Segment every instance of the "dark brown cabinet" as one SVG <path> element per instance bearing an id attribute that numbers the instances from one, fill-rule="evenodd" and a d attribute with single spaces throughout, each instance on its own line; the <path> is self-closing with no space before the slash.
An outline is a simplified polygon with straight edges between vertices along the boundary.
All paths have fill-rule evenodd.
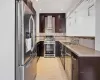
<path id="1" fill-rule="evenodd" d="M 79 45 L 75 46 L 77 45 L 69 45 L 65 43 L 61 43 L 61 45 L 64 45 L 65 49 L 64 47 L 61 51 L 61 56 L 62 54 L 62 50 L 64 53 L 64 49 L 65 51 L 64 55 L 65 54 L 64 60 L 65 60 L 64 64 L 65 66 L 65 70 L 68 80 L 100 80 L 100 52 L 95 50 L 93 50 L 89 48 L 84 47 Z M 62 57 L 63 56 L 59 57 L 62 58 Z M 62 62 L 64 61 L 62 60 L 61 60 Z"/>
<path id="2" fill-rule="evenodd" d="M 72 58 L 72 80 L 79 80 L 78 77 L 78 73 L 79 75 L 78 70 L 78 58 L 77 58 L 73 56 L 72 56 L 71 60 Z"/>
<path id="3" fill-rule="evenodd" d="M 40 17 L 40 25 L 39 32 L 41 33 L 45 33 L 45 17 L 46 16 L 42 15 Z"/>
<path id="4" fill-rule="evenodd" d="M 65 68 L 65 49 L 64 45 L 61 44 L 61 57 L 60 57 L 64 70 Z"/>
<path id="5" fill-rule="evenodd" d="M 100 80 L 100 75 L 99 77 L 100 71 L 100 66 L 99 61 L 100 63 L 100 58 L 98 57 L 85 57 L 73 56 L 73 54 L 76 55 L 74 54 L 76 53 L 72 53 L 72 80 Z"/>
<path id="6" fill-rule="evenodd" d="M 100 80 L 100 58 L 98 57 L 81 57 L 78 59 L 78 63 L 79 71 L 78 70 L 79 75 L 78 79 L 81 80 Z M 74 80 L 74 79 L 73 78 L 73 80 Z"/>
<path id="7" fill-rule="evenodd" d="M 65 68 L 66 74 L 68 78 L 68 80 L 100 80 L 100 57 L 92 56 L 88 56 L 90 55 L 86 56 L 81 57 L 83 56 L 79 56 L 74 52 L 65 46 L 66 50 L 65 48 Z"/>
<path id="8" fill-rule="evenodd" d="M 60 57 L 61 55 L 61 43 L 58 41 L 56 41 L 56 57 Z"/>
<path id="9" fill-rule="evenodd" d="M 55 33 L 65 33 L 66 31 L 66 23 L 65 14 L 58 14 L 55 18 Z"/>
<path id="10" fill-rule="evenodd" d="M 71 51 L 67 48 L 65 46 L 65 71 L 68 78 L 68 80 L 72 80 L 72 60 Z"/>
<path id="11" fill-rule="evenodd" d="M 50 16 L 55 17 L 55 33 L 65 33 L 66 31 L 66 22 L 65 13 L 41 13 L 39 16 L 40 23 L 38 24 L 40 24 L 39 27 L 40 25 L 39 30 L 40 28 L 39 32 L 41 33 L 45 33 L 45 17 Z"/>
<path id="12" fill-rule="evenodd" d="M 37 57 L 44 56 L 44 41 L 41 41 L 37 43 Z"/>

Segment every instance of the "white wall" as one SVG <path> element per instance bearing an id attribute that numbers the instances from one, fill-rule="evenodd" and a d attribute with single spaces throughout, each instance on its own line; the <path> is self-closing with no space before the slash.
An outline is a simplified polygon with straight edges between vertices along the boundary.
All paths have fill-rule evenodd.
<path id="1" fill-rule="evenodd" d="M 100 0 L 96 0 L 96 31 L 95 44 L 95 49 L 100 51 Z"/>
<path id="2" fill-rule="evenodd" d="M 88 14 L 88 9 L 93 3 L 92 4 L 87 2 L 88 1 L 84 0 L 85 1 L 81 3 L 73 12 L 69 17 L 68 19 L 67 17 L 67 31 L 66 35 L 69 36 L 95 36 L 95 13 L 94 9 L 90 11 L 92 11 L 92 13 L 89 17 Z"/>
<path id="3" fill-rule="evenodd" d="M 14 43 L 15 45 L 14 41 L 15 33 L 14 35 L 15 31 L 14 33 L 15 26 L 14 21 L 15 23 L 15 16 L 14 18 L 15 14 L 14 16 L 15 12 L 15 8 L 14 5 L 15 7 L 14 1 L 16 0 L 0 0 L 0 80 L 15 80 L 14 77 L 14 54 L 15 56 L 14 49 Z"/>

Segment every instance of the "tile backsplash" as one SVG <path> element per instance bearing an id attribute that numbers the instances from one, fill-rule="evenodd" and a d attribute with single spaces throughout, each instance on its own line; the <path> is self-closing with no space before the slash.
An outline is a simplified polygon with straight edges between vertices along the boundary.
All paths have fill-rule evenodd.
<path id="1" fill-rule="evenodd" d="M 79 40 L 79 44 L 89 48 L 95 49 L 95 40 L 89 39 L 84 39 L 80 38 Z"/>
<path id="2" fill-rule="evenodd" d="M 87 37 L 71 37 L 67 36 L 67 37 L 60 34 L 59 33 L 59 37 L 58 35 L 55 36 L 55 40 L 58 41 L 62 41 L 71 42 L 75 44 L 76 41 L 78 44 L 79 45 L 80 45 L 90 48 L 95 49 L 95 38 Z M 37 41 L 44 41 L 45 39 L 45 35 L 41 35 L 43 36 L 37 36 Z M 77 41 L 78 41 L 79 42 L 77 42 Z"/>
<path id="3" fill-rule="evenodd" d="M 84 37 L 78 38 L 80 37 L 67 37 L 66 40 L 67 42 L 71 42 L 71 41 L 76 39 L 77 40 L 79 41 L 78 44 L 89 48 L 95 49 L 95 39 L 94 38 Z"/>

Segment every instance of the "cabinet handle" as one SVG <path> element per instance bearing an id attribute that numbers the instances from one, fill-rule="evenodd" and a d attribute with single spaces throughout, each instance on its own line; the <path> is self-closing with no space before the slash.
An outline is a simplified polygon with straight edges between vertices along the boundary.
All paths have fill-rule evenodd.
<path id="1" fill-rule="evenodd" d="M 86 72 L 80 72 L 80 74 L 84 74 Z"/>
<path id="2" fill-rule="evenodd" d="M 66 53 L 65 56 L 72 56 L 70 54 Z"/>
<path id="3" fill-rule="evenodd" d="M 72 57 L 73 60 L 78 60 L 76 58 Z"/>

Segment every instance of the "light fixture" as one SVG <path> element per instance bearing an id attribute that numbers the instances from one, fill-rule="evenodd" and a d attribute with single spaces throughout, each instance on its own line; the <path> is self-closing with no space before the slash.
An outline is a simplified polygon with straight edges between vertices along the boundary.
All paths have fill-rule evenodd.
<path id="1" fill-rule="evenodd" d="M 37 0 L 36 0 L 37 2 L 39 1 Z"/>
<path id="2" fill-rule="evenodd" d="M 61 10 L 63 10 L 62 8 Z"/>
<path id="3" fill-rule="evenodd" d="M 41 8 L 40 11 L 42 10 Z"/>

